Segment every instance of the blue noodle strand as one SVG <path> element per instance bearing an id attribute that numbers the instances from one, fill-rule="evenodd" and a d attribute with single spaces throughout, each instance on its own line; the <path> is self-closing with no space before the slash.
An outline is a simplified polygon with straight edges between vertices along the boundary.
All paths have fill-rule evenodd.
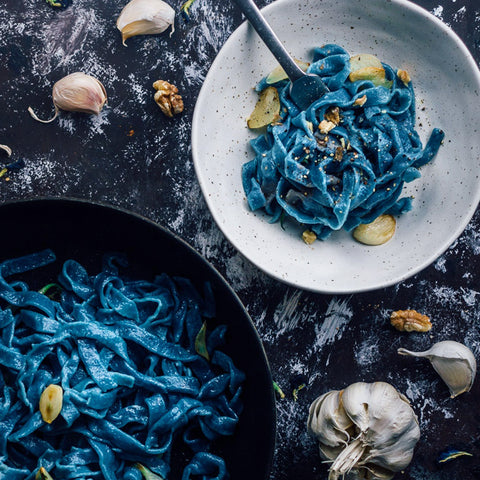
<path id="1" fill-rule="evenodd" d="M 0 263 L 0 480 L 32 480 L 42 466 L 56 480 L 73 479 L 139 480 L 147 468 L 155 478 L 168 478 L 172 450 L 180 441 L 189 447 L 191 458 L 183 470 L 182 479 L 223 480 L 229 478 L 224 460 L 210 451 L 212 442 L 222 436 L 233 434 L 242 410 L 242 387 L 245 376 L 220 349 L 224 343 L 226 327 L 220 326 L 207 330 L 206 345 L 211 362 L 195 352 L 195 340 L 204 322 L 215 317 L 213 293 L 207 284 L 202 296 L 187 279 L 159 275 L 152 281 L 129 280 L 120 276 L 118 269 L 126 266 L 125 258 L 117 256 L 106 256 L 102 272 L 92 277 L 77 261 L 67 260 L 58 278 L 62 291 L 59 302 L 30 289 L 25 282 L 6 280 L 11 276 L 39 268 L 55 261 L 53 252 L 46 250 Z M 61 385 L 64 393 L 61 414 L 50 424 L 45 423 L 38 409 L 41 394 L 49 384 Z"/>
<path id="2" fill-rule="evenodd" d="M 267 132 L 251 141 L 256 156 L 242 167 L 242 182 L 250 210 L 263 210 L 270 216 L 273 223 L 287 216 L 314 232 L 318 239 L 326 239 L 332 232 L 343 228 L 350 231 L 360 224 L 369 223 L 383 213 L 399 215 L 412 209 L 412 198 L 401 196 L 403 185 L 420 177 L 420 168 L 434 159 L 445 134 L 435 127 L 424 148 L 415 129 L 415 97 L 411 82 L 405 85 L 390 66 L 383 64 L 387 80 L 392 82 L 392 87 L 378 86 L 367 80 L 352 82 L 348 79 L 350 72 L 350 55 L 341 47 L 331 44 L 315 49 L 313 61 L 308 71 L 321 77 L 330 91 L 304 111 L 300 111 L 289 97 L 289 81 L 283 80 L 271 85 L 278 88 L 281 106 L 280 121 L 267 127 Z M 317 129 L 330 109 L 336 107 L 340 110 L 340 122 L 327 134 L 323 134 Z M 264 78 L 256 88 L 260 91 L 269 86 Z"/>

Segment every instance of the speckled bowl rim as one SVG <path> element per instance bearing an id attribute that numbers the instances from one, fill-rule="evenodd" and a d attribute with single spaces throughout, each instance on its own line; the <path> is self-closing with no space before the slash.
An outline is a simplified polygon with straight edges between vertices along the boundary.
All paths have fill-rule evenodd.
<path id="1" fill-rule="evenodd" d="M 193 116 L 191 144 L 195 171 L 204 197 L 208 207 L 216 223 L 225 236 L 238 251 L 265 273 L 274 278 L 289 285 L 318 293 L 339 294 L 348 294 L 376 290 L 394 285 L 413 276 L 430 265 L 448 249 L 462 233 L 472 218 L 480 201 L 480 183 L 479 181 L 469 209 L 464 211 L 455 229 L 451 230 L 450 236 L 413 268 L 400 275 L 397 275 L 386 281 L 364 285 L 360 284 L 354 288 L 332 287 L 328 285 L 321 287 L 301 280 L 289 278 L 286 271 L 283 275 L 273 271 L 259 261 L 255 261 L 237 240 L 234 230 L 229 228 L 229 225 L 223 222 L 216 208 L 216 203 L 209 194 L 208 179 L 204 174 L 199 161 L 199 125 L 201 113 L 200 107 L 208 95 L 208 88 L 209 80 L 217 66 L 222 60 L 224 50 L 239 37 L 245 34 L 249 26 L 246 20 L 234 31 L 217 55 L 206 77 L 199 94 Z M 480 70 L 472 55 L 462 40 L 451 28 L 425 9 L 407 0 L 385 0 L 385 5 L 391 4 L 408 10 L 414 14 L 419 15 L 439 29 L 451 39 L 464 57 L 475 76 L 476 82 L 480 87 Z M 268 17 L 269 12 L 274 10 L 281 5 L 297 2 L 299 0 L 276 0 L 261 10 Z"/>

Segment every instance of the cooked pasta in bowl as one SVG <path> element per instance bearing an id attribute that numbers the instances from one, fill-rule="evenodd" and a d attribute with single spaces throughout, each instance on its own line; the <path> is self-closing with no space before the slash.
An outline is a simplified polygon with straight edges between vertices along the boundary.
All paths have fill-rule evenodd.
<path id="1" fill-rule="evenodd" d="M 277 279 L 300 288 L 327 293 L 350 293 L 385 287 L 404 280 L 428 266 L 446 250 L 462 232 L 475 211 L 480 198 L 479 162 L 480 150 L 474 129 L 480 118 L 476 104 L 476 93 L 480 88 L 480 73 L 474 60 L 457 35 L 433 15 L 406 0 L 322 1 L 277 0 L 262 11 L 301 68 L 322 78 L 330 90 L 303 112 L 289 98 L 289 81 L 248 23 L 241 25 L 228 40 L 214 62 L 199 95 L 193 119 L 192 149 L 196 173 L 209 209 L 223 233 L 241 253 L 263 271 Z"/>

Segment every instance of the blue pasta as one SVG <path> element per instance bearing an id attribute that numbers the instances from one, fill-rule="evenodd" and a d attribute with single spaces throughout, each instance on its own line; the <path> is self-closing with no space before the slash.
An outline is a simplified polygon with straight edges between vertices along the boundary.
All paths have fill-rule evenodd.
<path id="1" fill-rule="evenodd" d="M 58 282 L 63 291 L 58 301 L 30 289 L 26 283 L 8 278 L 55 262 L 53 251 L 45 251 L 0 263 L 0 480 L 32 480 L 43 467 L 55 480 L 70 479 L 139 480 L 142 476 L 164 480 L 169 473 L 172 447 L 182 441 L 187 447 L 192 459 L 184 466 L 183 479 L 223 480 L 229 477 L 224 460 L 212 452 L 212 442 L 222 436 L 233 434 L 242 410 L 241 400 L 244 375 L 220 349 L 224 344 L 226 328 L 207 321 L 216 317 L 213 293 L 207 284 L 203 297 L 188 280 L 160 275 L 152 281 L 130 280 L 121 276 L 118 269 L 127 266 L 123 257 L 109 256 L 105 259 L 103 271 L 93 277 L 77 262 L 69 260 L 64 263 Z M 63 404 L 60 415 L 50 425 L 44 421 L 38 407 L 41 394 L 50 383 L 63 388 Z M 195 351 L 195 339 L 205 320 L 209 326 L 205 340 L 210 362 Z"/>
<path id="2" fill-rule="evenodd" d="M 283 80 L 269 85 L 265 77 L 256 87 L 259 92 L 272 85 L 278 89 L 281 104 L 280 121 L 268 126 L 266 133 L 259 136 L 251 142 L 256 157 L 242 166 L 242 182 L 250 210 L 265 210 L 273 223 L 286 217 L 315 233 L 318 239 L 325 239 L 334 231 L 343 229 L 350 231 L 360 224 L 369 223 L 383 213 L 399 215 L 412 209 L 412 198 L 401 197 L 403 185 L 420 177 L 419 168 L 431 161 L 438 151 L 444 136 L 442 131 L 435 128 L 424 148 L 415 129 L 415 100 L 412 82 L 403 82 L 390 66 L 383 64 L 388 84 L 377 86 L 370 80 L 350 81 L 350 55 L 341 47 L 332 44 L 315 49 L 313 61 L 308 71 L 321 77 L 330 91 L 304 111 L 300 111 L 289 97 L 289 81 Z M 337 106 L 339 118 L 332 130 L 322 132 L 319 126 Z"/>

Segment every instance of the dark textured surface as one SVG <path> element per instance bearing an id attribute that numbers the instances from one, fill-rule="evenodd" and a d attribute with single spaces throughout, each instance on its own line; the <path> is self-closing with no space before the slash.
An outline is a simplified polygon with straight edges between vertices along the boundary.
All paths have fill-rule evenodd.
<path id="1" fill-rule="evenodd" d="M 478 417 L 480 383 L 476 383 L 472 391 L 451 401 L 448 391 L 425 361 L 396 356 L 397 347 L 425 349 L 435 341 L 449 339 L 465 342 L 480 357 L 480 219 L 478 211 L 464 233 L 446 253 L 422 273 L 391 288 L 352 296 L 330 296 L 304 292 L 276 282 L 263 274 L 230 246 L 214 223 L 202 197 L 193 168 L 189 144 L 193 107 L 203 80 L 214 57 L 242 18 L 228 1 L 198 0 L 191 9 L 192 21 L 186 24 L 178 17 L 175 34 L 132 38 L 124 48 L 114 22 L 124 3 L 75 0 L 67 10 L 57 11 L 40 0 L 0 0 L 0 144 L 7 144 L 14 150 L 12 160 L 25 159 L 26 168 L 0 180 L 0 201 L 46 196 L 67 196 L 98 200 L 138 212 L 179 234 L 218 268 L 246 305 L 262 337 L 276 379 L 287 395 L 278 402 L 278 443 L 272 479 L 325 479 L 326 467 L 320 463 L 315 442 L 304 432 L 309 403 L 322 392 L 358 381 L 388 380 L 409 397 L 421 423 L 422 435 L 412 466 L 397 478 L 421 480 L 480 479 L 480 421 Z M 99 117 L 65 113 L 50 126 L 33 122 L 26 110 L 30 104 L 40 117 L 48 117 L 53 110 L 50 97 L 52 83 L 77 69 L 93 74 L 103 82 L 109 95 L 109 103 Z M 480 62 L 480 5 L 478 0 L 424 0 L 416 2 L 443 20 L 463 38 L 476 60 Z M 388 317 L 391 310 L 411 307 L 431 316 L 434 326 L 431 335 L 399 334 L 389 327 Z M 171 81 L 181 90 L 185 101 L 185 113 L 171 120 L 165 118 L 153 101 L 152 83 L 159 78 Z M 475 453 L 473 458 L 465 457 L 439 467 L 435 461 L 438 453 L 451 444 Z M 308 383 L 294 402 L 292 389 L 301 381 Z M 3 236 L 16 225 L 3 225 Z M 171 3 L 178 11 L 182 0 Z M 0 152 L 0 159 L 6 163 L 8 157 Z"/>

